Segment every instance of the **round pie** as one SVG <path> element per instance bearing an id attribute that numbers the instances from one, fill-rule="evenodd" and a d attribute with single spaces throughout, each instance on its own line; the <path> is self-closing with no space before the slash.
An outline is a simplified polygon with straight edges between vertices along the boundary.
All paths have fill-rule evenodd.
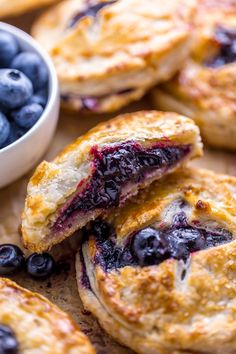
<path id="1" fill-rule="evenodd" d="M 0 18 L 5 17 L 10 17 L 15 16 L 40 7 L 51 4 L 52 3 L 58 1 L 56 0 L 7 0 L 0 0 Z"/>
<path id="2" fill-rule="evenodd" d="M 84 226 L 90 221 L 107 212 L 112 208 L 121 205 L 128 199 L 153 181 L 174 170 L 187 161 L 202 154 L 202 146 L 198 128 L 192 120 L 174 113 L 166 113 L 154 111 L 142 111 L 118 116 L 117 118 L 101 123 L 67 147 L 51 162 L 42 162 L 37 168 L 28 185 L 25 207 L 22 219 L 22 229 L 23 241 L 26 247 L 33 251 L 40 252 L 46 250 Z"/>
<path id="3" fill-rule="evenodd" d="M 96 220 L 87 228 L 82 250 L 77 253 L 77 278 L 79 292 L 84 306 L 96 316 L 104 329 L 117 340 L 139 353 L 166 354 L 190 354 L 194 353 L 215 354 L 233 354 L 236 350 L 236 265 L 235 261 L 236 253 L 236 178 L 223 175 L 217 175 L 210 171 L 186 168 L 173 173 L 154 183 L 139 194 L 137 198 L 116 210 L 106 218 Z"/>
<path id="4" fill-rule="evenodd" d="M 0 278 L 0 353 L 5 354 L 96 354 L 89 340 L 80 330 L 70 317 L 56 306 L 49 302 L 46 298 L 22 288 L 10 280 L 4 278 Z"/>
<path id="5" fill-rule="evenodd" d="M 36 23 L 33 28 L 33 35 L 42 45 L 48 49 L 56 67 L 61 87 L 61 95 L 64 105 L 72 109 L 99 112 L 105 112 L 117 110 L 132 101 L 140 99 L 150 87 L 161 81 L 169 79 L 181 66 L 185 58 L 189 55 L 190 45 L 190 31 L 195 13 L 195 0 L 151 0 L 114 0 L 106 1 L 66 0 L 46 12 Z"/>
<path id="6" fill-rule="evenodd" d="M 195 120 L 200 128 L 203 139 L 206 143 L 214 147 L 236 150 L 236 37 L 236 0 L 199 0 L 196 27 L 193 43 L 194 45 L 191 57 L 183 67 L 180 72 L 175 78 L 153 90 L 152 96 L 156 107 L 168 111 L 172 110 L 187 115 Z"/>

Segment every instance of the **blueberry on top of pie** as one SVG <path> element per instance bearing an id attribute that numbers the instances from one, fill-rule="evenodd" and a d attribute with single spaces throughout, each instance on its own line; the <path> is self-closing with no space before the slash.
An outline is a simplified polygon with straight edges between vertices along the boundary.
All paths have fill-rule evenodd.
<path id="1" fill-rule="evenodd" d="M 33 27 L 33 35 L 49 52 L 54 62 L 60 82 L 63 105 L 71 109 L 84 111 L 101 112 L 115 111 L 133 101 L 140 99 L 150 87 L 161 81 L 169 79 L 182 65 L 189 53 L 190 47 L 190 36 L 196 5 L 196 0 L 105 0 L 65 0 L 48 11 L 38 19 Z"/>
<path id="2" fill-rule="evenodd" d="M 128 199 L 153 181 L 172 171 L 188 160 L 200 155 L 202 151 L 202 147 L 198 129 L 192 121 L 185 117 L 170 113 L 165 113 L 154 111 L 144 111 L 123 115 L 109 121 L 100 124 L 70 145 L 51 163 L 45 162 L 41 163 L 30 180 L 22 222 L 22 231 L 24 244 L 29 248 L 37 252 L 45 250 L 62 240 L 100 215 L 108 213 L 110 209 L 121 205 Z"/>
<path id="3" fill-rule="evenodd" d="M 191 56 L 179 73 L 172 79 L 153 91 L 153 100 L 157 109 L 170 110 L 184 114 L 194 119 L 200 128 L 203 139 L 209 145 L 220 148 L 224 148 L 232 150 L 236 150 L 236 112 L 235 108 L 236 90 L 236 0 L 199 0 L 195 26 L 195 30 L 193 33 L 193 46 Z"/>
<path id="4" fill-rule="evenodd" d="M 95 220 L 86 230 L 87 236 L 77 256 L 77 278 L 79 292 L 85 308 L 95 315 L 104 329 L 117 340 L 139 353 L 154 353 L 163 354 L 176 353 L 233 354 L 236 347 L 235 330 L 236 326 L 235 307 L 236 287 L 235 283 L 236 231 L 236 178 L 217 174 L 206 170 L 193 169 L 185 167 L 155 182 L 122 207 L 115 210 L 105 218 Z"/>

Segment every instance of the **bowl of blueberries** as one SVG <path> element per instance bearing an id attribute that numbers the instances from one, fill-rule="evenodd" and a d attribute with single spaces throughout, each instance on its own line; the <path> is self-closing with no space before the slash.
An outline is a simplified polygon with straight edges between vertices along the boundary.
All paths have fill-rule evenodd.
<path id="1" fill-rule="evenodd" d="M 0 22 L 0 188 L 4 187 L 23 175 L 33 167 L 39 160 L 45 152 L 49 145 L 55 131 L 58 119 L 60 102 L 59 97 L 59 89 L 57 77 L 54 67 L 50 58 L 46 52 L 36 43 L 32 37 L 19 29 L 5 23 Z"/>

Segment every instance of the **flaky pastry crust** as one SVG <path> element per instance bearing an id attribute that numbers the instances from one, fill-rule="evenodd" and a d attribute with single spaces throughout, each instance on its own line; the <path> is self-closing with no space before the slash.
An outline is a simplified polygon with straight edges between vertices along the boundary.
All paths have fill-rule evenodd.
<path id="1" fill-rule="evenodd" d="M 19 344 L 19 352 L 22 354 L 86 354 L 96 354 L 87 337 L 81 332 L 79 328 L 68 315 L 39 294 L 33 293 L 19 286 L 11 280 L 0 278 L 0 321 L 1 325 L 9 326 L 13 331 Z"/>
<path id="2" fill-rule="evenodd" d="M 187 263 L 172 258 L 155 265 L 141 267 L 129 265 L 120 268 L 115 266 L 107 272 L 99 261 L 99 252 L 93 235 L 83 244 L 83 251 L 77 254 L 77 276 L 79 292 L 85 307 L 95 315 L 104 329 L 117 340 L 139 353 L 166 354 L 172 353 L 179 354 L 185 353 L 234 354 L 236 349 L 236 326 L 235 303 L 236 287 L 235 283 L 236 229 L 236 178 L 204 170 L 185 168 L 167 176 L 140 193 L 137 198 L 115 212 L 106 219 L 114 228 L 116 235 L 116 245 L 126 247 L 127 241 L 131 234 L 156 222 L 161 225 L 170 223 L 170 216 L 179 211 L 179 202 L 184 200 L 187 206 L 186 212 L 189 222 L 195 225 L 197 221 L 209 228 L 217 225 L 231 232 L 233 236 L 232 242 L 192 253 Z"/>
<path id="3" fill-rule="evenodd" d="M 22 14 L 28 11 L 53 3 L 57 2 L 57 0 L 20 0 L 22 1 L 16 0 L 0 0 L 0 18 L 5 17 L 10 17 Z"/>
<path id="4" fill-rule="evenodd" d="M 66 0 L 43 15 L 36 23 L 33 28 L 33 34 L 38 41 L 48 49 L 56 67 L 60 82 L 63 102 L 67 107 L 77 110 L 89 110 L 95 112 L 105 112 L 117 110 L 132 101 L 137 100 L 144 95 L 147 90 L 156 83 L 168 79 L 178 70 L 189 53 L 189 32 L 195 12 L 195 0 L 186 1 L 182 0 L 155 0 L 150 2 L 145 0 L 91 1 L 89 5 L 85 0 Z M 98 11 L 96 10 L 97 6 L 104 6 Z"/>
<path id="5" fill-rule="evenodd" d="M 76 230 L 84 226 L 89 221 L 105 212 L 102 210 L 96 209 L 91 212 L 83 213 L 82 217 L 77 217 L 74 226 L 70 225 L 70 229 L 52 235 L 50 227 L 57 217 L 58 211 L 77 191 L 81 184 L 86 185 L 90 180 L 93 169 L 93 150 L 102 151 L 102 149 L 108 148 L 131 141 L 139 144 L 143 148 L 147 148 L 153 145 L 190 146 L 190 151 L 183 159 L 169 169 L 151 176 L 140 182 L 131 189 L 127 195 L 133 195 L 137 193 L 138 189 L 142 188 L 164 174 L 172 171 L 187 160 L 201 155 L 202 151 L 202 147 L 198 127 L 194 124 L 192 120 L 174 113 L 166 113 L 155 111 L 142 111 L 118 116 L 114 119 L 101 123 L 67 147 L 51 163 L 44 161 L 38 166 L 28 185 L 24 212 L 22 218 L 22 229 L 23 241 L 26 247 L 34 251 L 40 252 L 49 248 L 71 234 Z"/>
<path id="6" fill-rule="evenodd" d="M 152 95 L 154 103 L 157 108 L 170 111 L 171 110 L 187 115 L 195 120 L 200 128 L 203 139 L 206 143 L 214 147 L 232 150 L 236 150 L 236 107 L 235 103 L 236 97 L 236 61 L 227 64 L 214 67 L 208 65 L 212 58 L 218 53 L 220 44 L 217 41 L 217 31 L 221 31 L 224 28 L 230 30 L 236 31 L 236 0 L 199 0 L 198 12 L 193 42 L 193 48 L 191 58 L 176 77 L 160 87 L 153 90 Z"/>

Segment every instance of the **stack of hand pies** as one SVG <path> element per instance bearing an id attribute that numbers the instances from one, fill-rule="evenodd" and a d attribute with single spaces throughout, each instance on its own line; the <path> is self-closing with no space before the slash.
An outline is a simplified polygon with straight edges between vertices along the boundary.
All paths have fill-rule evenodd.
<path id="1" fill-rule="evenodd" d="M 33 29 L 34 35 L 48 50 L 54 61 L 61 85 L 61 95 L 65 106 L 75 110 L 101 112 L 113 111 L 141 98 L 152 86 L 160 85 L 151 92 L 155 104 L 166 112 L 152 110 L 125 114 L 99 124 L 66 148 L 51 162 L 42 161 L 29 181 L 22 221 L 22 239 L 25 247 L 34 252 L 42 253 L 80 230 L 81 242 L 76 259 L 77 280 L 79 293 L 84 306 L 96 317 L 105 331 L 122 344 L 141 354 L 236 354 L 236 240 L 236 178 L 190 167 L 189 161 L 202 155 L 202 146 L 198 124 L 206 142 L 215 147 L 236 149 L 235 75 L 236 71 L 236 0 L 118 0 L 102 1 L 66 0 L 52 8 L 38 20 Z M 40 296 L 23 289 L 7 279 L 0 279 L 0 352 L 4 354 L 91 354 L 95 352 L 88 339 L 66 314 Z"/>
<path id="2" fill-rule="evenodd" d="M 204 353 L 228 353 L 233 353 L 236 347 L 235 332 L 236 325 L 235 310 L 235 268 L 236 244 L 234 237 L 236 230 L 236 178 L 216 174 L 206 170 L 200 170 L 185 166 L 188 161 L 202 154 L 202 146 L 198 128 L 192 120 L 175 113 L 152 111 L 143 111 L 124 115 L 100 124 L 69 146 L 53 161 L 41 163 L 30 180 L 22 222 L 23 243 L 32 251 L 42 252 L 71 235 L 76 230 L 83 228 L 83 240 L 78 252 L 76 262 L 78 289 L 84 306 L 97 317 L 101 325 L 112 337 L 139 353 Z"/>

